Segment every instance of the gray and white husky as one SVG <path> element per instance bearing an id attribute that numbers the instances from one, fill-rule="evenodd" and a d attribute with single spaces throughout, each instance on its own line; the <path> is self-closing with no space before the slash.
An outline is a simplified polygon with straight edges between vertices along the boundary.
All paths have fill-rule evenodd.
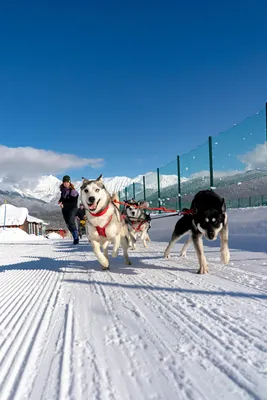
<path id="1" fill-rule="evenodd" d="M 144 247 L 148 247 L 146 242 L 150 240 L 148 233 L 149 227 L 150 229 L 150 224 L 148 219 L 149 215 L 146 214 L 143 207 L 148 207 L 149 203 L 142 201 L 136 201 L 133 199 L 126 202 L 127 203 L 125 207 L 126 221 L 128 225 L 130 234 L 130 240 L 131 248 L 134 249 L 136 248 L 136 240 L 140 237 L 143 242 Z"/>
<path id="2" fill-rule="evenodd" d="M 88 238 L 92 245 L 94 253 L 102 267 L 105 270 L 109 268 L 108 251 L 108 245 L 113 242 L 113 248 L 112 257 L 117 257 L 120 245 L 122 247 L 125 260 L 127 265 L 132 265 L 128 255 L 129 239 L 129 232 L 126 222 L 121 218 L 121 214 L 118 208 L 113 202 L 113 200 L 117 199 L 117 195 L 111 196 L 103 184 L 102 173 L 96 180 L 90 180 L 83 178 L 81 189 L 81 201 L 85 208 L 87 219 L 86 221 L 87 229 L 86 228 Z M 101 252 L 101 246 L 103 247 L 104 253 Z"/>

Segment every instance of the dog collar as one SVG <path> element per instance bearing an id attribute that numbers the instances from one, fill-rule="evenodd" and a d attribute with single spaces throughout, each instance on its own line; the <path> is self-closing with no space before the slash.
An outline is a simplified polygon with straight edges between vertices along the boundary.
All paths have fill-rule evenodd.
<path id="1" fill-rule="evenodd" d="M 89 210 L 89 212 L 92 216 L 97 217 L 99 217 L 105 214 L 107 211 L 109 207 L 109 204 L 107 207 L 100 212 L 95 214 L 90 212 Z"/>

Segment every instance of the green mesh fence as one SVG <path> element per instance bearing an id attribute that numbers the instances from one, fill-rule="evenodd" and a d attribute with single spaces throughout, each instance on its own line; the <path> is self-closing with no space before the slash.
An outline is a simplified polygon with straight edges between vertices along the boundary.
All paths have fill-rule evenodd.
<path id="1" fill-rule="evenodd" d="M 182 207 L 186 207 L 190 206 L 194 194 L 200 190 L 208 189 L 210 187 L 209 156 L 209 146 L 207 142 L 186 154 L 180 157 L 181 183 Z"/>
<path id="2" fill-rule="evenodd" d="M 164 166 L 159 169 L 160 173 L 160 187 L 161 201 L 161 205 L 167 208 L 175 209 L 177 210 L 179 208 L 178 203 L 178 183 L 177 164 L 177 160 L 175 160 Z"/>
<path id="3" fill-rule="evenodd" d="M 228 208 L 253 207 L 267 204 L 267 153 L 266 130 L 266 110 L 262 109 L 259 113 L 228 130 L 212 138 L 210 149 L 208 141 L 190 152 L 180 156 L 180 191 L 181 207 L 189 208 L 194 195 L 199 191 L 210 188 L 212 180 L 210 174 L 212 170 L 213 177 L 213 185 L 217 193 L 225 197 Z M 178 166 L 176 159 L 166 165 L 159 168 L 160 178 L 160 197 L 161 205 L 169 208 L 179 210 Z M 130 185 L 124 190 L 120 192 L 120 200 L 135 198 L 137 200 L 148 200 L 151 207 L 158 207 L 159 201 L 157 173 L 153 172 L 145 175 L 145 187 L 143 183 L 143 177 L 137 178 L 135 183 Z"/>
<path id="4" fill-rule="evenodd" d="M 255 195 L 267 194 L 266 185 L 267 168 L 266 145 L 266 131 L 265 133 L 266 122 L 265 109 L 252 117 L 248 118 L 243 122 L 235 126 L 229 130 L 213 138 L 213 156 L 214 184 L 216 191 L 231 201 L 241 198 L 249 198 Z"/>
<path id="5" fill-rule="evenodd" d="M 151 207 L 158 207 L 158 189 L 157 178 L 157 174 L 156 172 L 154 173 L 150 173 L 145 175 L 146 189 L 145 187 L 146 193 L 146 199 L 149 203 Z"/>
<path id="6" fill-rule="evenodd" d="M 135 199 L 138 201 L 143 201 L 144 199 L 144 190 L 143 179 L 138 179 L 135 183 Z"/>

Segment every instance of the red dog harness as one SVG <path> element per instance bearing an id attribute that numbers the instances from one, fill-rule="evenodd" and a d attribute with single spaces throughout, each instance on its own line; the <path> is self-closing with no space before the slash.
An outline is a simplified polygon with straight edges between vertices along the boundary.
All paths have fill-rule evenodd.
<path id="1" fill-rule="evenodd" d="M 112 215 L 111 215 L 108 221 L 103 227 L 97 226 L 95 227 L 99 235 L 100 236 L 107 237 L 106 234 L 106 229 L 107 227 L 110 223 L 112 219 Z M 108 205 L 104 210 L 96 214 L 94 214 L 90 212 L 91 215 L 95 217 L 99 217 L 105 214 L 107 211 L 109 207 Z"/>
<path id="2" fill-rule="evenodd" d="M 142 225 L 146 222 L 145 221 L 141 221 L 137 227 L 135 229 L 133 222 L 132 225 L 133 228 L 136 232 L 140 232 L 141 230 Z"/>

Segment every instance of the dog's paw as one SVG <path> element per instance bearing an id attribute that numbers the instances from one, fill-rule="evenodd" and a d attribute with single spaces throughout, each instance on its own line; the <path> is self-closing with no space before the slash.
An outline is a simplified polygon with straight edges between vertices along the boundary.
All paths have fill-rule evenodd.
<path id="1" fill-rule="evenodd" d="M 112 254 L 112 258 L 116 258 L 118 255 L 118 251 L 113 251 Z"/>
<path id="2" fill-rule="evenodd" d="M 109 262 L 106 258 L 106 260 L 101 261 L 101 265 L 103 270 L 105 270 L 109 268 Z"/>
<path id="3" fill-rule="evenodd" d="M 129 260 L 127 260 L 126 263 L 126 265 L 132 265 L 132 262 Z"/>
<path id="4" fill-rule="evenodd" d="M 182 252 L 178 255 L 182 258 L 186 258 L 187 256 L 186 252 Z"/>
<path id="5" fill-rule="evenodd" d="M 208 267 L 208 265 L 207 264 L 204 264 L 200 265 L 200 267 L 197 273 L 200 274 L 207 274 L 209 272 Z"/>
<path id="6" fill-rule="evenodd" d="M 221 262 L 226 265 L 229 263 L 230 259 L 230 254 L 229 249 L 225 249 L 221 251 Z"/>

